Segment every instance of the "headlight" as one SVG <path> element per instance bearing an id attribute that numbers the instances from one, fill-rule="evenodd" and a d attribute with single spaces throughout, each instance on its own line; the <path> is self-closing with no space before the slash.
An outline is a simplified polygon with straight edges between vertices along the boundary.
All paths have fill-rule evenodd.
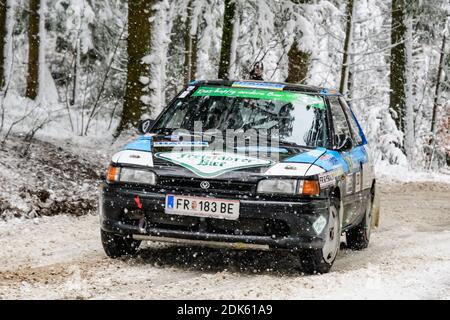
<path id="1" fill-rule="evenodd" d="M 266 180 L 262 180 L 258 183 L 257 190 L 258 193 L 285 194 L 297 194 L 297 180 L 291 179 L 268 179 Z"/>
<path id="2" fill-rule="evenodd" d="M 117 182 L 134 183 L 154 185 L 156 184 L 156 174 L 150 171 L 131 168 L 127 168 L 125 167 L 121 168 L 110 166 L 108 170 L 107 179 L 108 182 Z"/>
<path id="3" fill-rule="evenodd" d="M 277 194 L 296 194 L 303 195 L 316 196 L 320 194 L 320 189 L 318 181 L 314 180 L 306 180 L 284 179 L 265 179 L 267 180 L 262 180 L 258 183 L 257 190 L 258 193 Z"/>

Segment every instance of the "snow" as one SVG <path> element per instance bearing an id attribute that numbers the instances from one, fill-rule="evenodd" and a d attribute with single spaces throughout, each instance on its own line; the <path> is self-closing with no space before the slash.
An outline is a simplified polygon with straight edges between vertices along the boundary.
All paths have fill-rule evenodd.
<path id="1" fill-rule="evenodd" d="M 376 167 L 376 176 L 385 181 L 410 182 L 427 182 L 450 183 L 450 172 L 442 170 L 442 172 L 427 171 L 415 170 L 411 170 L 408 166 L 394 165 L 387 164 L 386 162 L 381 162 Z"/>
<path id="2" fill-rule="evenodd" d="M 197 80 L 216 79 L 218 72 L 218 65 L 221 45 L 220 40 L 222 35 L 221 30 L 222 24 L 222 20 L 217 18 L 218 17 L 223 16 L 224 6 L 222 5 L 220 0 L 207 0 L 208 2 L 203 8 L 203 12 L 201 20 L 203 20 L 204 28 L 199 30 L 199 40 L 198 61 Z"/>
<path id="3" fill-rule="evenodd" d="M 151 108 L 151 113 L 147 114 L 147 119 L 152 114 L 154 115 L 159 113 L 164 107 L 166 103 L 165 89 L 167 58 L 166 53 L 170 42 L 169 31 L 172 27 L 176 5 L 166 0 L 162 0 L 153 7 L 156 12 L 153 22 L 153 29 L 161 31 L 156 33 L 152 37 L 152 47 L 156 48 L 150 55 L 143 57 L 142 62 L 150 65 L 150 70 L 151 80 L 148 86 L 150 91 L 148 99 L 140 100 L 142 101 L 146 101 Z"/>
<path id="4" fill-rule="evenodd" d="M 42 36 L 41 50 L 46 52 L 46 62 L 41 54 L 41 97 L 49 109 L 71 109 L 61 113 L 61 122 L 70 112 L 75 132 L 84 133 L 85 119 L 96 99 L 111 59 L 113 64 L 107 78 L 106 87 L 100 98 L 101 111 L 94 119 L 103 130 L 102 122 L 108 123 L 107 128 L 112 134 L 118 121 L 126 76 L 126 41 L 118 41 L 126 20 L 126 5 L 118 0 L 103 0 L 94 2 L 85 0 L 50 0 L 42 11 L 49 24 Z M 410 75 L 408 113 L 408 131 L 406 135 L 398 131 L 389 112 L 389 73 L 390 1 L 362 0 L 355 1 L 354 34 L 350 69 L 354 78 L 351 101 L 370 141 L 378 141 L 373 144 L 374 159 L 404 165 L 407 160 L 424 169 L 430 167 L 425 152 L 429 152 L 430 111 L 433 101 L 435 76 L 439 55 L 439 43 L 445 19 L 426 20 L 427 27 L 414 31 L 411 43 Z M 231 75 L 236 78 L 248 78 L 248 72 L 254 62 L 263 59 L 266 73 L 265 78 L 274 81 L 286 80 L 288 65 L 287 53 L 296 38 L 300 49 L 311 53 L 311 63 L 305 83 L 333 87 L 338 86 L 342 61 L 343 39 L 345 35 L 345 1 L 322 0 L 296 6 L 292 1 L 252 1 L 238 1 L 232 50 Z M 154 50 L 141 61 L 152 65 L 149 74 L 142 75 L 141 80 L 148 88 L 139 99 L 149 107 L 146 116 L 155 116 L 183 84 L 180 75 L 184 57 L 178 56 L 183 50 L 182 36 L 174 33 L 177 18 L 186 19 L 188 1 L 171 1 L 163 0 L 154 5 L 152 41 Z M 220 54 L 223 19 L 223 0 L 192 0 L 193 13 L 190 34 L 198 33 L 197 79 L 216 79 Z M 13 65 L 10 90 L 14 94 L 23 96 L 26 71 L 26 27 L 20 19 L 24 8 L 9 0 L 16 8 L 15 16 L 8 11 L 8 33 L 15 35 L 8 43 L 7 67 Z M 418 18 L 423 25 L 428 16 L 447 11 L 449 4 L 433 2 L 428 10 L 425 3 L 418 3 L 426 9 Z M 445 152 L 440 145 L 436 148 L 438 154 L 434 159 L 433 168 L 443 166 Z M 82 57 L 76 82 L 72 74 L 78 46 Z M 406 160 L 399 147 L 405 141 L 410 155 Z M 70 104 L 72 88 L 75 84 L 75 105 Z M 173 57 L 167 53 L 170 47 L 177 48 Z M 113 46 L 119 42 L 117 53 L 112 57 Z M 448 90 L 443 90 L 442 100 L 448 99 Z M 439 115 L 445 115 L 445 107 L 441 107 Z"/>
<path id="5" fill-rule="evenodd" d="M 5 38 L 5 68 L 4 66 L 5 74 L 5 83 L 8 84 L 10 83 L 10 79 L 13 63 L 13 51 L 12 34 L 15 23 L 14 17 L 16 2 L 15 0 L 8 0 L 7 5 L 9 9 L 7 15 L 6 26 L 7 30 L 7 34 Z"/>
<path id="6" fill-rule="evenodd" d="M 31 299 L 199 299 L 450 299 L 450 277 L 448 271 L 450 267 L 450 229 L 448 193 L 450 185 L 442 184 L 434 188 L 430 183 L 384 184 L 382 188 L 381 227 L 373 233 L 369 248 L 358 252 L 342 249 L 331 273 L 323 275 L 304 276 L 296 267 L 295 256 L 282 253 L 191 248 L 158 244 L 145 244 L 137 258 L 114 260 L 106 258 L 101 248 L 98 229 L 98 217 L 91 215 L 77 218 L 64 215 L 0 224 L 0 258 L 3 262 L 0 268 L 0 298 Z"/>
<path id="7" fill-rule="evenodd" d="M 59 99 L 57 90 L 56 86 L 49 69 L 46 60 L 46 51 L 47 47 L 46 32 L 45 24 L 47 11 L 47 6 L 45 1 L 40 2 L 39 33 L 39 77 L 38 99 L 41 103 L 46 104 L 54 105 L 58 103 Z"/>

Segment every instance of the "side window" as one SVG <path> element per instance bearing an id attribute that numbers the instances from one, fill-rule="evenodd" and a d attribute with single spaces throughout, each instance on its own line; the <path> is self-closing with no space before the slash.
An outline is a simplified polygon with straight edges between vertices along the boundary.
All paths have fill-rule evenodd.
<path id="1" fill-rule="evenodd" d="M 353 137 L 353 139 L 356 145 L 360 145 L 362 144 L 363 140 L 360 134 L 359 128 L 348 105 L 345 101 L 344 99 L 340 98 L 341 103 L 348 120 Z"/>
<path id="2" fill-rule="evenodd" d="M 189 109 L 186 102 L 178 102 L 177 106 L 174 109 L 176 110 L 171 119 L 168 121 L 167 126 L 169 128 L 180 128 L 182 125 L 182 123 L 186 116 L 186 114 Z"/>
<path id="3" fill-rule="evenodd" d="M 346 116 L 337 97 L 329 97 L 330 106 L 333 120 L 334 133 L 333 142 L 334 145 L 337 146 L 341 144 L 346 136 L 351 137 L 351 133 L 347 121 Z"/>

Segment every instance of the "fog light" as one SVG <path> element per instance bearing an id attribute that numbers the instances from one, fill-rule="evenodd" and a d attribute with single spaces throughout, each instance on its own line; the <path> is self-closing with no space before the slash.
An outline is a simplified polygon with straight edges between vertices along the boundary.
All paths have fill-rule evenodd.
<path id="1" fill-rule="evenodd" d="M 313 227 L 317 235 L 321 234 L 327 223 L 327 220 L 322 216 L 321 216 L 313 223 Z"/>

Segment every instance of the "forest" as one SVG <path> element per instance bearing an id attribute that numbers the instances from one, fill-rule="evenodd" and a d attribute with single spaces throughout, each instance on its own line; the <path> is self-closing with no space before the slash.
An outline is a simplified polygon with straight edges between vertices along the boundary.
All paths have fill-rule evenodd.
<path id="1" fill-rule="evenodd" d="M 221 0 L 0 0 L 0 144 L 4 145 L 12 135 L 18 135 L 25 143 L 30 143 L 37 133 L 70 138 L 97 137 L 111 141 L 122 135 L 128 135 L 140 119 L 155 118 L 165 105 L 190 81 L 205 79 L 248 79 L 255 62 L 264 64 L 264 80 L 314 85 L 338 89 L 347 99 L 361 122 L 371 147 L 371 155 L 377 164 L 400 165 L 414 170 L 439 171 L 450 164 L 450 61 L 448 44 L 450 12 L 450 1 L 444 0 Z"/>
<path id="2" fill-rule="evenodd" d="M 207 300 L 403 299 L 450 299 L 450 0 L 0 0 L 0 262 L 0 299 L 143 299 L 148 300 L 191 299 L 204 306 Z M 359 121 L 368 141 L 366 146 L 346 103 L 335 97 L 319 98 L 323 104 L 304 100 L 301 109 L 290 99 L 268 105 L 260 119 L 273 123 L 265 137 L 278 138 L 282 129 L 294 137 L 279 147 L 258 144 L 257 148 L 281 156 L 276 160 L 251 157 L 251 139 L 245 130 L 244 148 L 232 145 L 237 154 L 221 154 L 204 147 L 208 131 L 200 138 L 188 126 L 183 137 L 175 131 L 182 125 L 157 127 L 144 137 L 137 129 L 141 120 L 155 119 L 178 93 L 185 111 L 206 117 L 228 118 L 227 106 L 240 113 L 244 104 L 230 103 L 225 94 L 218 98 L 226 108 L 203 109 L 199 99 L 216 102 L 206 94 L 184 104 L 202 89 L 188 88 L 192 80 L 254 80 L 261 70 L 263 81 L 317 86 L 340 91 Z M 332 134 L 313 146 L 300 140 L 308 134 L 294 129 L 294 118 L 314 135 L 318 132 L 307 114 L 323 114 L 322 132 Z M 333 98 L 338 104 L 348 133 L 341 144 L 336 141 L 337 113 L 331 110 Z M 205 154 L 173 152 L 191 132 L 195 136 L 187 145 L 207 149 Z M 188 113 L 175 107 L 166 119 L 194 122 Z M 264 83 L 264 93 L 293 93 L 294 86 L 278 91 L 284 85 Z M 327 92 L 316 89 L 295 94 L 315 99 Z M 236 131 L 259 124 L 242 116 Z M 231 121 L 213 122 L 207 129 L 229 129 Z M 245 100 L 264 98 L 249 94 L 243 100 L 252 114 L 258 109 Z M 193 210 L 174 211 L 173 203 L 189 207 Z M 219 207 L 227 209 L 228 216 L 211 213 Z M 252 84 L 232 83 L 253 93 Z M 194 161 L 198 162 L 211 171 L 196 170 Z M 164 304 L 164 314 L 176 313 Z M 274 314 L 285 308 L 274 305 Z M 272 244 L 286 244 L 286 251 Z"/>

